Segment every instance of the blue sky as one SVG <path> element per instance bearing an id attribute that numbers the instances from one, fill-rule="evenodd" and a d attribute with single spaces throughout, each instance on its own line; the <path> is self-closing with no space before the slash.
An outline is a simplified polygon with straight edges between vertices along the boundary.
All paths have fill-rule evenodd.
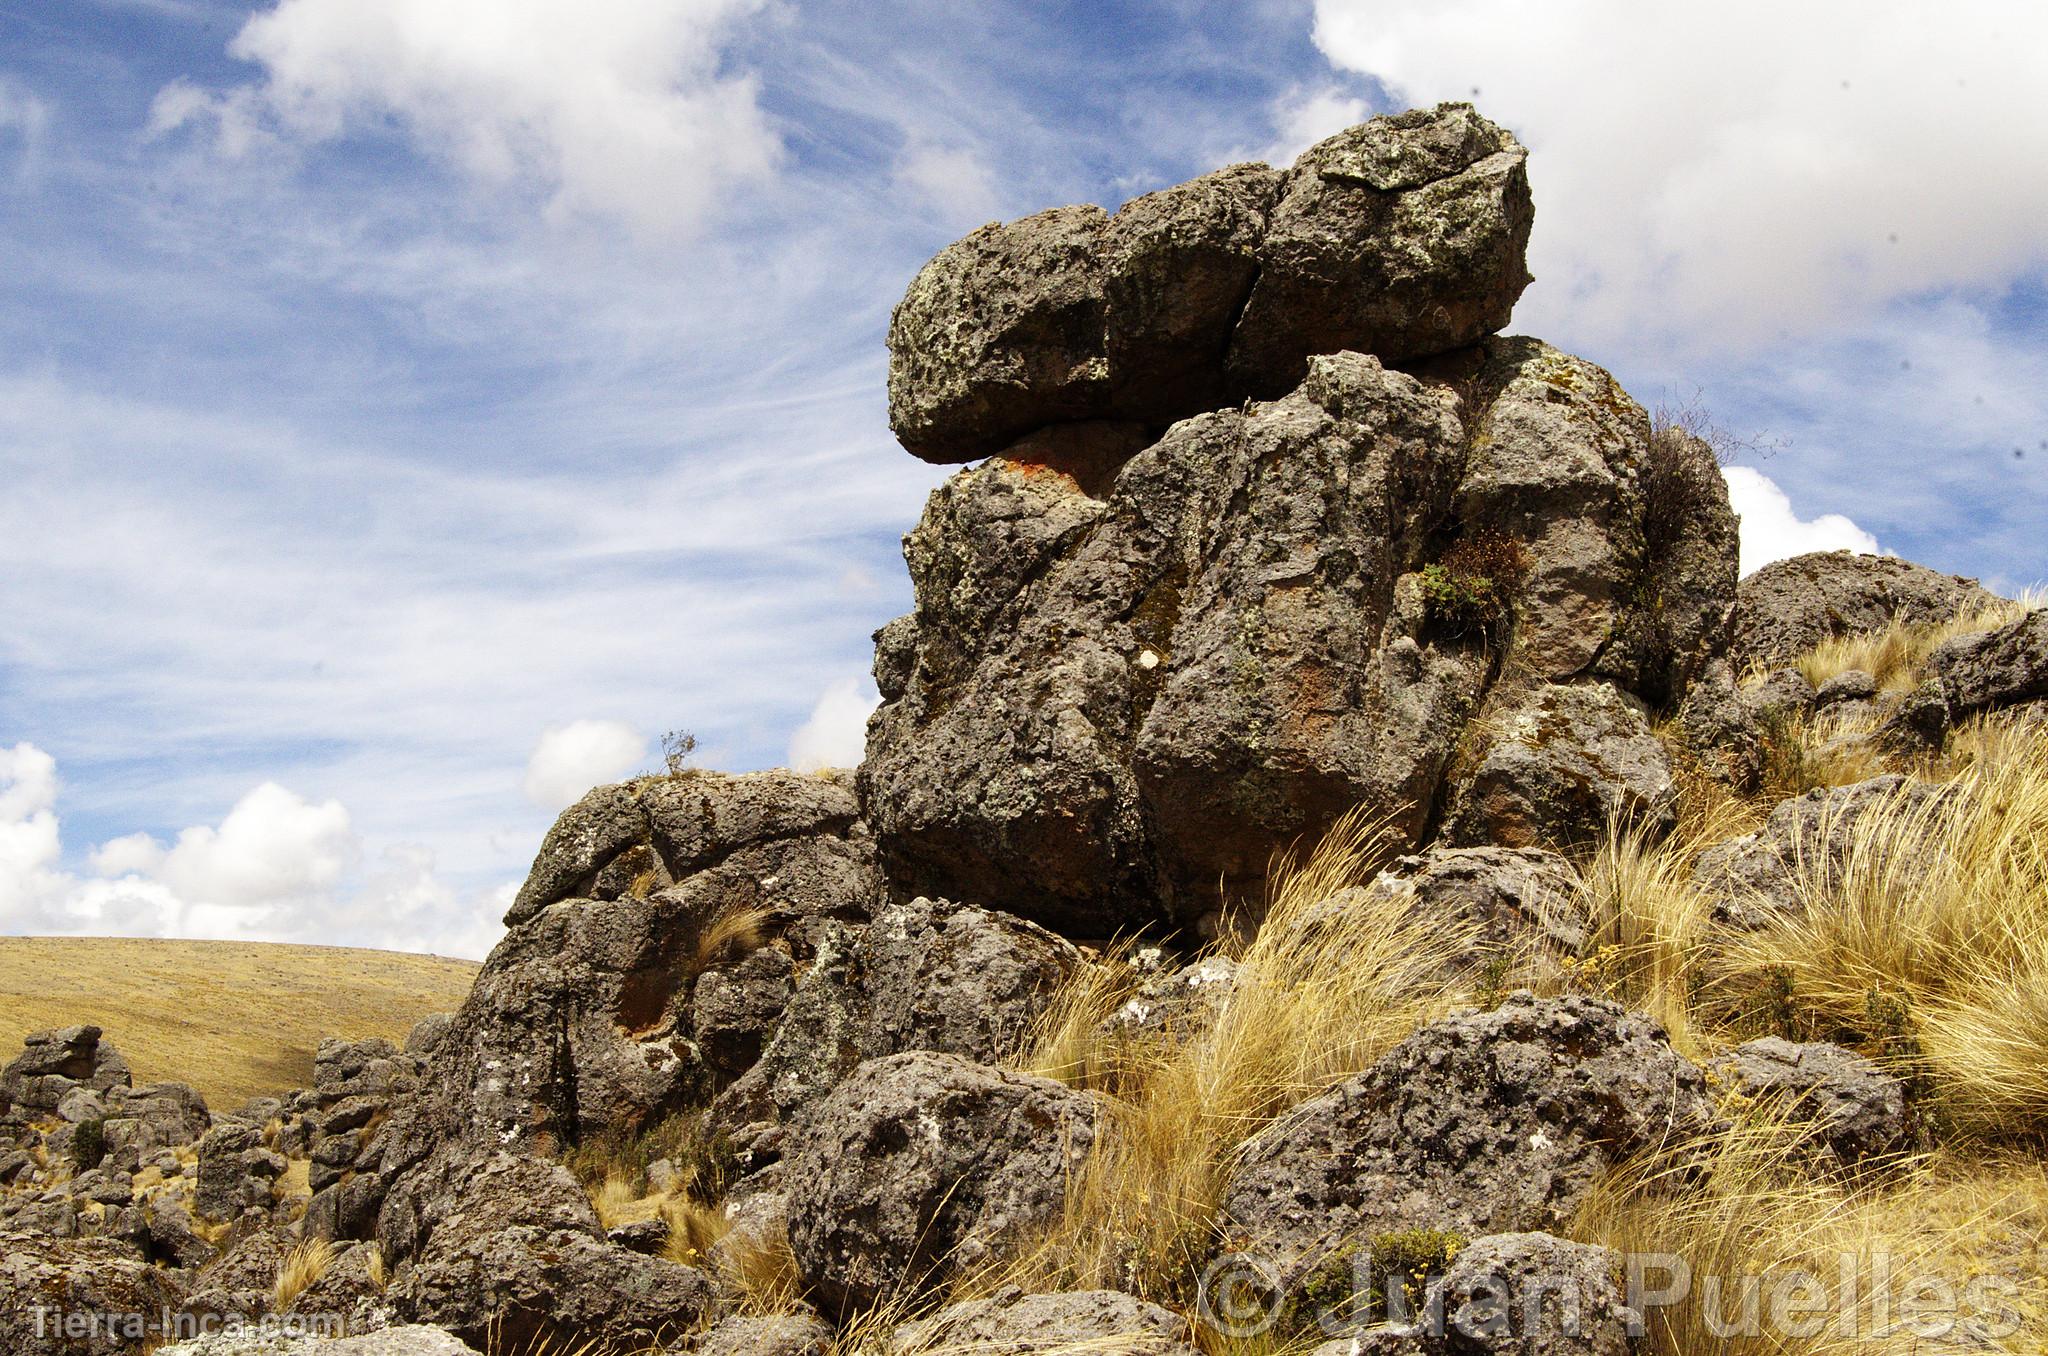
<path id="1" fill-rule="evenodd" d="M 1734 475 L 1750 563 L 1817 545 L 1870 545 L 2017 589 L 2048 577 L 2047 101 L 2043 20 L 2021 4 L 1917 6 L 1729 4 L 1675 17 L 1608 1 L 1402 3 L 799 3 L 794 0 L 72 0 L 0 0 L 0 804 L 0 932 L 114 931 L 354 942 L 479 954 L 551 814 L 580 785 L 652 764 L 661 730 L 695 730 L 703 763 L 735 769 L 845 757 L 865 707 L 868 633 L 909 604 L 897 542 L 941 473 L 902 454 L 885 430 L 886 313 L 924 258 L 979 223 L 1069 201 L 1116 202 L 1240 158 L 1281 158 L 1371 112 L 1466 96 L 1527 140 L 1538 212 L 1530 288 L 1515 325 L 1611 367 L 1646 405 L 1697 397 L 1725 427 L 1778 444 Z"/>

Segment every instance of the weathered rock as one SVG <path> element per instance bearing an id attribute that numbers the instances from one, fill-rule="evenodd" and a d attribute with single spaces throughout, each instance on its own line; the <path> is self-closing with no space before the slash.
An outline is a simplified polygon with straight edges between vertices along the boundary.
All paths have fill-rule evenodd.
<path id="1" fill-rule="evenodd" d="M 197 1142 L 210 1128 L 213 1121 L 202 1095 L 183 1083 L 163 1082 L 132 1087 L 115 1087 L 106 1094 L 105 1140 L 110 1153 L 132 1148 L 139 1157 L 159 1149 L 179 1147 Z"/>
<path id="2" fill-rule="evenodd" d="M 197 1154 L 198 1171 L 193 1194 L 193 1210 L 202 1218 L 215 1221 L 231 1221 L 248 1209 L 267 1208 L 272 1198 L 272 1183 L 286 1171 L 285 1159 L 263 1146 L 258 1129 L 240 1122 L 226 1122 L 209 1131 L 199 1142 Z"/>
<path id="3" fill-rule="evenodd" d="M 780 1314 L 760 1317 L 734 1316 L 722 1320 L 697 1337 L 687 1349 L 692 1356 L 825 1356 L 833 1336 L 832 1329 L 812 1314 Z"/>
<path id="4" fill-rule="evenodd" d="M 1136 420 L 1162 424 L 1251 397 L 1277 396 L 1301 379 L 1308 356 L 1352 348 L 1394 361 L 1445 352 L 1502 328 L 1528 279 L 1523 260 L 1532 215 L 1521 146 L 1466 105 L 1444 105 L 1371 121 L 1310 148 L 1285 175 L 1262 166 L 1237 166 L 1131 202 L 1113 217 L 1094 207 L 1067 207 L 979 230 L 941 252 L 918 274 L 891 319 L 890 422 L 906 449 L 933 462 L 974 460 L 1047 426 L 1081 421 Z"/>
<path id="5" fill-rule="evenodd" d="M 1511 847 L 1570 846 L 1596 841 L 1611 823 L 1643 826 L 1656 835 L 1668 832 L 1676 824 L 1676 790 L 1668 754 L 1652 730 L 1643 704 L 1607 683 L 1546 685 L 1502 712 L 1495 725 L 1485 731 L 1485 751 L 1460 789 L 1445 828 L 1446 840 L 1459 845 L 1498 844 Z"/>
<path id="6" fill-rule="evenodd" d="M 1923 820 L 1943 795 L 1942 788 L 1891 774 L 1843 787 L 1817 789 L 1776 805 L 1762 830 L 1717 845 L 1701 855 L 1692 880 L 1710 902 L 1716 923 L 1742 929 L 1756 929 L 1778 919 L 1803 914 L 1806 892 L 1836 883 L 1856 841 L 1858 823 L 1873 810 Z"/>
<path id="7" fill-rule="evenodd" d="M 339 1320 L 344 1332 L 361 1333 L 387 1327 L 392 1317 L 375 1243 L 360 1243 L 337 1252 L 323 1274 L 291 1300 L 282 1313 L 295 1316 L 325 1315 Z"/>
<path id="8" fill-rule="evenodd" d="M 1895 620 L 1906 625 L 1944 622 L 1967 610 L 1994 604 L 1998 599 L 1971 579 L 1947 575 L 1896 558 L 1837 551 L 1797 556 L 1765 566 L 1744 579 L 1739 585 L 1732 659 L 1739 669 L 1753 664 L 1780 668 L 1831 637 L 1880 631 Z"/>
<path id="9" fill-rule="evenodd" d="M 698 772 L 597 789 L 564 814 L 545 842 L 501 940 L 434 1054 L 441 1098 L 463 1118 L 463 1134 L 526 1137 L 545 1132 L 565 1144 L 604 1130 L 625 1132 L 701 1100 L 746 1066 L 781 1012 L 794 950 L 803 961 L 803 927 L 837 920 L 866 921 L 882 890 L 850 784 L 842 777 L 776 772 L 729 776 Z M 601 899 L 564 897 L 563 891 L 590 889 L 621 853 L 642 848 L 659 856 L 664 888 Z"/>
<path id="10" fill-rule="evenodd" d="M 111 1044 L 104 1043 L 100 1027 L 85 1025 L 33 1032 L 25 1038 L 23 1052 L 0 1070 L 0 1110 L 12 1106 L 35 1114 L 55 1111 L 68 1095 L 78 1091 L 98 1095 L 117 1087 L 126 1087 L 132 1082 L 129 1064 Z"/>
<path id="11" fill-rule="evenodd" d="M 2048 609 L 2037 609 L 1992 631 L 1955 637 L 1937 648 L 1927 661 L 1926 672 L 1941 683 L 1952 723 L 1974 714 L 2048 699 Z"/>
<path id="12" fill-rule="evenodd" d="M 215 1334 L 161 1349 L 158 1356 L 477 1356 L 477 1349 L 442 1329 L 423 1325 L 406 1325 L 355 1336 L 328 1338 L 267 1333 Z"/>
<path id="13" fill-rule="evenodd" d="M 1278 402 L 1190 418 L 1097 481 L 1002 457 L 960 474 L 935 493 L 905 547 L 919 610 L 883 631 L 876 668 L 886 702 L 872 722 L 860 793 L 893 880 L 906 889 L 1003 908 L 1083 936 L 1168 918 L 1196 922 L 1230 896 L 1255 895 L 1274 852 L 1362 803 L 1416 841 L 1427 835 L 1474 769 L 1456 759 L 1469 731 L 1505 722 L 1533 686 L 1568 683 L 1597 750 L 1560 773 L 1593 779 L 1521 807 L 1531 837 L 1576 837 L 1615 803 L 1668 800 L 1668 774 L 1636 699 L 1672 700 L 1724 640 L 1698 613 L 1650 608 L 1670 561 L 1718 560 L 1732 585 L 1732 546 L 1708 528 L 1652 550 L 1643 486 L 1649 422 L 1604 372 L 1531 341 L 1499 339 L 1403 375 L 1355 354 L 1316 357 L 1301 388 Z M 1496 600 L 1497 612 L 1481 620 L 1457 611 L 1460 587 Z M 1691 567 L 1687 597 L 1712 596 L 1714 571 Z"/>
<path id="14" fill-rule="evenodd" d="M 145 1339 L 161 1336 L 161 1315 L 176 1310 L 184 1293 L 179 1276 L 148 1263 L 135 1248 L 106 1239 L 74 1240 L 19 1233 L 0 1234 L 0 1350 L 15 1356 L 122 1356 L 141 1347 Z"/>
<path id="15" fill-rule="evenodd" d="M 718 1100 L 713 1123 L 729 1131 L 763 1120 L 790 1120 L 865 1060 L 909 1050 L 932 1050 L 990 1064 L 1014 1054 L 1063 981 L 1084 962 L 1074 945 L 1026 920 L 975 907 L 922 898 L 884 908 L 857 937 L 844 937 L 820 952 L 759 1061 Z"/>
<path id="16" fill-rule="evenodd" d="M 996 1259 L 1005 1247 L 1054 1218 L 1063 1206 L 1068 1177 L 1084 1161 L 1095 1140 L 1095 1099 L 1054 1082 L 977 1065 L 955 1056 L 913 1051 L 864 1063 L 811 1112 L 795 1134 L 786 1170 L 790 1240 L 804 1282 L 827 1308 L 846 1310 L 923 1288 Z"/>
<path id="17" fill-rule="evenodd" d="M 448 1151 L 405 1179 L 385 1208 L 378 1240 L 388 1258 L 410 1259 L 411 1264 L 386 1292 L 397 1316 L 444 1326 L 465 1341 L 481 1343 L 487 1335 L 507 1346 L 550 1340 L 571 1348 L 588 1341 L 628 1345 L 677 1340 L 694 1328 L 715 1299 L 710 1281 L 699 1271 L 608 1245 L 582 1188 L 559 1165 L 503 1152 L 472 1158 L 473 1151 Z"/>
<path id="18" fill-rule="evenodd" d="M 1366 1072 L 1302 1106 L 1252 1143 L 1227 1185 L 1223 1201 L 1224 1226 L 1283 1286 L 1296 1286 L 1319 1267 L 1342 1267 L 1345 1252 L 1386 1234 L 1418 1228 L 1470 1236 L 1558 1227 L 1568 1219 L 1603 1172 L 1632 1155 L 1684 1145 L 1717 1125 L 1702 1073 L 1674 1051 L 1658 1024 L 1603 1000 L 1577 996 L 1541 1000 L 1522 993 L 1493 1011 L 1453 1017 L 1424 1028 Z"/>
<path id="19" fill-rule="evenodd" d="M 989 1356 L 1028 1356 L 1042 1352 L 1084 1351 L 1113 1356 L 1193 1356 L 1193 1335 L 1187 1319 L 1161 1307 L 1117 1291 L 1101 1290 L 1030 1294 L 1012 1286 L 988 1298 L 952 1304 L 929 1318 L 900 1327 L 889 1341 L 890 1350 L 905 1356 L 928 1351 L 971 1351 Z"/>
<path id="20" fill-rule="evenodd" d="M 1763 1038 L 1738 1047 L 1709 1065 L 1710 1076 L 1723 1086 L 1798 1121 L 1812 1123 L 1817 1141 L 1837 1161 L 1846 1166 L 1905 1153 L 1913 1147 L 1914 1136 L 1902 1083 L 1869 1060 L 1839 1046 L 1825 1043 L 1795 1043 L 1777 1038 Z"/>
<path id="21" fill-rule="evenodd" d="M 1420 1312 L 1408 1326 L 1417 1329 L 1413 1351 L 1439 1356 L 1628 1356 L 1637 1351 L 1640 1316 L 1627 1305 L 1618 1281 L 1623 1259 L 1606 1248 L 1570 1242 L 1545 1233 L 1516 1233 L 1479 1238 L 1459 1251 L 1445 1275 L 1429 1285 Z"/>
<path id="22" fill-rule="evenodd" d="M 1128 1038 L 1149 1039 L 1185 1039 L 1210 1028 L 1228 1004 L 1237 987 L 1239 965 L 1225 955 L 1213 955 L 1183 966 L 1146 976 L 1131 995 L 1104 1024 L 1110 1033 Z"/>
<path id="23" fill-rule="evenodd" d="M 260 1317 L 270 1312 L 276 1278 L 292 1246 L 271 1228 L 256 1228 L 234 1240 L 197 1277 L 195 1290 L 187 1299 L 184 1312 L 194 1316 L 209 1316 L 219 1319 L 232 1315 Z"/>

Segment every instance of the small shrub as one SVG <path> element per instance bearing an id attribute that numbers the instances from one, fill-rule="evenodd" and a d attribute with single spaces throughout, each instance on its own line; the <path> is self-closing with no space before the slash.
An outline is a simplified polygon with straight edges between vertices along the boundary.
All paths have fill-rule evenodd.
<path id="1" fill-rule="evenodd" d="M 679 729 L 666 732 L 661 738 L 664 769 L 669 777 L 683 776 L 688 770 L 689 759 L 694 755 L 698 745 L 697 737 L 691 732 Z"/>
<path id="2" fill-rule="evenodd" d="M 1446 553 L 1440 562 L 1424 566 L 1417 576 L 1429 621 L 1456 633 L 1493 632 L 1507 618 L 1513 594 L 1528 568 L 1527 551 L 1518 540 L 1495 531 L 1482 531 L 1463 538 Z"/>
<path id="3" fill-rule="evenodd" d="M 74 1133 L 71 1154 L 75 1170 L 80 1173 L 88 1172 L 98 1167 L 103 1162 L 107 1152 L 104 1121 L 98 1117 L 80 1122 Z"/>

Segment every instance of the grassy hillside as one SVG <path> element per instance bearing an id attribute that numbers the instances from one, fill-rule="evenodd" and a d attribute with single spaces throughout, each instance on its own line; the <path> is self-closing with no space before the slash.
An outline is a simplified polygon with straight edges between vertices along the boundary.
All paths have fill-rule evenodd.
<path id="1" fill-rule="evenodd" d="M 131 1061 L 138 1082 L 172 1078 L 196 1085 L 215 1109 L 231 1109 L 251 1096 L 272 1094 L 310 1082 L 314 1050 L 325 1035 L 400 1039 L 420 1017 L 459 1006 L 479 967 L 473 962 L 423 955 L 326 947 L 133 939 L 0 937 L 0 1062 L 13 1058 L 27 1032 L 51 1026 L 95 1023 Z"/>

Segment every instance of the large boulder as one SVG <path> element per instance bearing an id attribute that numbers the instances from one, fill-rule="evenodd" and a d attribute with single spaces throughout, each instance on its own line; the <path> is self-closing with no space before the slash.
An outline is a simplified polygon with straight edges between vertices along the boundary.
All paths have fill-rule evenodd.
<path id="1" fill-rule="evenodd" d="M 1845 550 L 1807 554 L 1771 563 L 1741 580 L 1738 592 L 1732 657 L 1738 668 L 1753 666 L 1773 668 L 1788 664 L 1824 641 L 1843 635 L 1873 633 L 1893 623 L 1926 624 L 1945 622 L 1966 611 L 2000 601 L 1972 579 L 1948 575 L 1897 558 L 1857 554 Z"/>
<path id="2" fill-rule="evenodd" d="M 1320 1270 L 1336 1268 L 1381 1236 L 1422 1229 L 1470 1237 L 1562 1227 L 1604 1172 L 1632 1156 L 1681 1147 L 1716 1128 L 1715 1110 L 1702 1072 L 1674 1051 L 1661 1027 L 1608 1001 L 1579 996 L 1543 1000 L 1521 993 L 1493 1011 L 1449 1017 L 1416 1033 L 1367 1071 L 1296 1109 L 1248 1147 L 1226 1186 L 1222 1204 L 1224 1227 L 1282 1287 L 1295 1288 Z"/>
<path id="3" fill-rule="evenodd" d="M 1099 936 L 1164 915 L 1188 923 L 1260 885 L 1274 852 L 1363 803 L 1413 842 L 1426 837 L 1464 790 L 1471 841 L 1498 821 L 1522 845 L 1581 838 L 1613 809 L 1667 815 L 1670 775 L 1644 712 L 1672 701 L 1723 646 L 1736 562 L 1725 491 L 1685 515 L 1648 512 L 1649 421 L 1604 371 L 1527 339 L 1492 339 L 1407 375 L 1357 353 L 1313 358 L 1304 384 L 1281 400 L 1192 417 L 1102 474 L 1001 457 L 959 474 L 934 494 L 905 546 L 918 610 L 879 633 L 876 675 L 885 703 L 871 723 L 860 794 L 888 870 L 903 888 L 1007 909 L 1078 935 Z M 1519 796 L 1505 785 L 1532 754 L 1545 783 Z M 1562 736 L 1533 751 L 1518 732 L 1529 723 Z"/>
<path id="4" fill-rule="evenodd" d="M 948 901 L 920 898 L 883 908 L 868 927 L 823 947 L 797 989 L 759 1060 L 714 1103 L 712 1124 L 748 1143 L 756 1142 L 762 1125 L 788 1123 L 866 1060 L 911 1050 L 931 1050 L 989 1064 L 1009 1059 L 1019 1051 L 1038 1016 L 1049 1006 L 1063 983 L 1085 963 L 1078 948 L 1040 926 L 1009 915 Z"/>
<path id="5" fill-rule="evenodd" d="M 741 1069 L 779 1016 L 796 963 L 810 960 L 812 930 L 835 922 L 865 922 L 883 893 L 849 780 L 842 777 L 779 771 L 732 776 L 694 772 L 598 788 L 564 813 L 547 837 L 508 919 L 509 931 L 488 959 L 462 1008 L 435 1040 L 436 1089 L 466 1135 L 517 1143 L 544 1134 L 565 1145 L 596 1133 L 629 1131 L 702 1100 Z"/>
<path id="6" fill-rule="evenodd" d="M 144 1347 L 145 1340 L 161 1337 L 163 1315 L 177 1311 L 185 1283 L 179 1275 L 148 1263 L 139 1251 L 110 1239 L 60 1239 L 30 1234 L 0 1233 L 0 1350 L 15 1356 L 121 1356 Z"/>
<path id="7" fill-rule="evenodd" d="M 1099 1290 L 1028 1294 L 1015 1286 L 986 1298 L 955 1303 L 929 1317 L 900 1327 L 889 1340 L 890 1351 L 906 1356 L 924 1352 L 971 1351 L 980 1356 L 1033 1356 L 1037 1353 L 1088 1352 L 1109 1356 L 1195 1356 L 1194 1335 L 1187 1319 L 1157 1305 L 1117 1291 Z"/>
<path id="8" fill-rule="evenodd" d="M 950 1055 L 912 1051 L 863 1064 L 812 1110 L 796 1132 L 784 1179 L 789 1199 L 789 1237 L 802 1278 L 817 1301 L 842 1313 L 911 1294 L 999 1259 L 1003 1250 L 1059 1216 L 1070 1179 L 1095 1142 L 1097 1105 L 1093 1097 L 1051 1081 L 987 1067 Z"/>
<path id="9" fill-rule="evenodd" d="M 1395 361 L 1442 353 L 1502 329 L 1528 279 L 1523 257 L 1533 217 L 1521 145 L 1466 104 L 1447 104 L 1370 121 L 1316 145 L 1283 174 L 1258 164 L 1233 167 L 1133 201 L 1113 216 L 1093 206 L 1066 207 L 978 230 L 940 253 L 917 275 L 891 319 L 889 388 L 892 426 L 907 449 L 937 463 L 975 460 L 1048 426 L 1086 421 L 1139 421 L 1157 426 L 1249 397 L 1277 397 L 1301 380 L 1310 355 L 1352 349 Z"/>

